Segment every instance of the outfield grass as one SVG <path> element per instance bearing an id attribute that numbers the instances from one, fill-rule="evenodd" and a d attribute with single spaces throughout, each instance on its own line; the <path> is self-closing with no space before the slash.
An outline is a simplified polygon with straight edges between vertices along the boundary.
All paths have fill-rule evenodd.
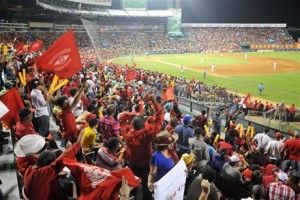
<path id="1" fill-rule="evenodd" d="M 205 78 L 204 82 L 210 85 L 215 84 L 222 85 L 231 91 L 244 94 L 251 93 L 254 99 L 257 97 L 277 102 L 285 101 L 289 105 L 294 103 L 298 108 L 300 105 L 300 52 L 269 52 L 267 53 L 248 53 L 249 57 L 252 55 L 264 57 L 271 57 L 291 60 L 299 63 L 299 70 L 295 72 L 291 72 L 274 74 L 237 75 L 233 76 L 214 76 L 210 74 Z M 243 58 L 245 53 L 233 54 L 238 58 L 221 57 L 220 54 L 185 54 L 163 55 L 151 55 L 151 61 L 145 59 L 145 57 L 136 57 L 134 62 L 136 62 L 138 67 L 154 71 L 158 71 L 180 77 L 185 77 L 190 80 L 194 75 L 197 80 L 203 80 L 202 71 L 196 71 L 190 70 L 188 66 L 199 66 L 201 57 L 204 57 L 204 63 L 200 66 L 205 66 L 209 67 L 213 62 L 217 67 L 225 65 L 243 64 L 249 62 Z M 131 58 L 116 58 L 114 62 L 125 64 L 126 63 L 131 63 Z M 264 83 L 265 89 L 261 97 L 259 95 L 257 87 L 260 82 Z M 180 73 L 179 65 L 184 65 L 184 73 Z"/>

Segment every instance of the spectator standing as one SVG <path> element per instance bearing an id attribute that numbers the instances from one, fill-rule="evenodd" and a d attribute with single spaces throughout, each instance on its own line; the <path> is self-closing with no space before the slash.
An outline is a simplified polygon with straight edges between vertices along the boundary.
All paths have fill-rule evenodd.
<path id="1" fill-rule="evenodd" d="M 149 161 L 152 155 L 152 143 L 155 139 L 157 134 L 161 130 L 163 122 L 163 113 L 160 105 L 157 103 L 155 95 L 149 95 L 149 98 L 152 102 L 154 106 L 155 110 L 155 116 L 149 116 L 145 123 L 143 115 L 136 115 L 136 113 L 124 112 L 119 115 L 119 120 L 124 139 L 126 143 L 126 158 L 129 166 L 132 170 L 134 174 L 142 179 L 143 199 L 148 200 L 152 200 L 152 195 L 147 186 L 148 180 L 148 175 L 150 171 Z M 136 193 L 136 191 L 133 192 Z"/>
<path id="2" fill-rule="evenodd" d="M 31 80 L 31 84 L 32 90 L 30 94 L 31 98 L 32 104 L 35 110 L 35 117 L 37 122 L 39 134 L 44 137 L 47 137 L 49 133 L 50 121 L 49 123 L 50 117 L 48 107 L 49 98 L 47 89 L 43 86 L 41 84 L 39 80 L 40 79 L 35 78 Z"/>
<path id="3" fill-rule="evenodd" d="M 281 171 L 273 173 L 276 175 L 275 182 L 270 184 L 269 189 L 269 200 L 295 200 L 295 192 L 286 184 L 288 180 L 288 178 L 287 174 L 282 171 Z"/>
<path id="4" fill-rule="evenodd" d="M 264 133 L 262 133 L 256 134 L 253 140 L 257 145 L 258 148 L 263 148 L 265 153 L 267 153 L 267 148 L 269 143 L 272 139 L 270 138 L 268 134 L 269 132 L 269 128 L 265 128 Z"/>
<path id="5" fill-rule="evenodd" d="M 189 138 L 193 138 L 194 130 L 190 127 L 190 123 L 192 118 L 190 115 L 185 115 L 183 119 L 183 125 L 179 125 L 175 128 L 175 132 L 178 133 L 179 137 L 177 144 L 178 144 L 177 148 L 176 152 L 177 151 L 178 158 L 180 159 L 182 154 L 187 153 L 189 154 L 191 150 L 188 142 Z"/>

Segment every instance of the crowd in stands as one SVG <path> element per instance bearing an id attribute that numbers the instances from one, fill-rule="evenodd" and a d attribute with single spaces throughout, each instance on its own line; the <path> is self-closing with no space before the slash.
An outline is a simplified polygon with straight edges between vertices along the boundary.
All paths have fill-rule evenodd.
<path id="1" fill-rule="evenodd" d="M 157 51 L 169 49 L 176 49 L 182 52 L 191 52 L 234 51 L 241 51 L 243 45 L 278 44 L 284 45 L 289 44 L 293 44 L 295 42 L 286 29 L 282 28 L 224 28 L 200 28 L 195 27 L 191 28 L 183 28 L 184 37 L 169 37 L 166 33 L 152 32 L 145 32 L 137 30 L 130 32 L 105 32 L 93 33 L 95 42 L 94 44 L 104 59 L 109 59 L 117 56 L 135 54 L 142 54 L 148 51 Z M 30 32 L 26 33 L 13 33 L 9 34 L 5 33 L 1 34 L 1 41 L 3 42 L 12 40 L 17 37 L 20 41 L 33 41 L 37 39 L 44 41 L 46 47 L 53 43 L 53 41 L 63 33 L 61 32 Z M 88 35 L 86 32 L 76 32 L 75 29 L 78 45 L 81 47 L 93 47 Z"/>
<path id="2" fill-rule="evenodd" d="M 226 189 L 217 186 L 217 177 L 219 176 L 249 192 L 247 197 L 254 199 L 298 199 L 300 192 L 299 182 L 300 164 L 300 131 L 290 131 L 290 138 L 286 138 L 279 132 L 271 136 L 267 128 L 261 133 L 257 129 L 252 136 L 245 130 L 240 130 L 235 122 L 234 116 L 217 112 L 213 113 L 210 119 L 204 109 L 200 115 L 192 116 L 181 112 L 175 99 L 168 99 L 164 96 L 156 96 L 145 89 L 154 87 L 165 92 L 169 86 L 174 86 L 174 94 L 191 98 L 193 91 L 207 95 L 212 92 L 224 98 L 229 95 L 224 88 L 216 85 L 209 86 L 200 81 L 194 80 L 188 81 L 182 78 L 125 65 L 104 62 L 99 63 L 94 52 L 84 47 L 81 56 L 84 67 L 74 75 L 64 87 L 53 93 L 48 93 L 54 75 L 40 71 L 30 62 L 25 62 L 25 56 L 1 57 L 1 64 L 5 69 L 5 87 L 3 93 L 16 88 L 20 94 L 25 106 L 19 113 L 19 120 L 13 128 L 12 135 L 17 140 L 14 151 L 16 156 L 18 171 L 24 182 L 23 195 L 31 199 L 62 199 L 84 197 L 88 199 L 129 199 L 129 196 L 139 196 L 138 181 L 134 176 L 140 178 L 143 199 L 151 199 L 155 183 L 167 174 L 182 157 L 188 169 L 185 190 L 186 199 L 218 199 L 226 196 Z M 106 40 L 117 49 L 123 47 L 119 43 L 130 45 L 136 38 L 132 35 L 116 33 L 115 41 Z M 51 119 L 60 127 L 56 131 L 61 137 L 61 141 L 64 151 L 60 150 L 49 129 Z M 16 74 L 23 69 L 27 70 L 26 85 L 22 85 Z M 221 117 L 227 116 L 225 135 L 221 134 Z M 128 80 L 128 71 L 136 71 L 133 79 Z M 167 42 L 161 35 L 157 34 L 157 42 Z M 11 35 L 6 37 L 12 41 L 16 38 Z M 156 34 L 151 34 L 148 38 L 155 39 Z M 120 36 L 129 40 L 122 41 Z"/>

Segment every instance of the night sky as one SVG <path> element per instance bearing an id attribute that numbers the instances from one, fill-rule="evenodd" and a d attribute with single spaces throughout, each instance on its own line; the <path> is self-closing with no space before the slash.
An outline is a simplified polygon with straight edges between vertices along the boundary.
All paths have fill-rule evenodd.
<path id="1" fill-rule="evenodd" d="M 300 0 L 181 0 L 182 14 L 182 22 L 185 23 L 286 23 L 290 27 L 300 27 Z"/>

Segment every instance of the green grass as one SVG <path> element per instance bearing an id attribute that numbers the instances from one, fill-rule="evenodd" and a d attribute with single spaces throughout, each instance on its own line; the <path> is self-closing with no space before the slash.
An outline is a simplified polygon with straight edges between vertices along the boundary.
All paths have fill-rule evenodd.
<path id="1" fill-rule="evenodd" d="M 250 75 L 244 75 L 228 76 L 224 77 L 214 76 L 210 74 L 205 78 L 204 82 L 210 85 L 215 84 L 222 85 L 233 92 L 236 92 L 244 94 L 251 93 L 254 101 L 255 97 L 257 97 L 278 102 L 284 101 L 288 104 L 296 104 L 296 106 L 300 106 L 300 52 L 269 52 L 267 53 L 248 53 L 249 57 L 252 55 L 266 57 L 270 57 L 288 59 L 299 63 L 299 70 L 296 72 L 292 72 L 276 74 Z M 187 66 L 199 66 L 201 57 L 204 57 L 204 63 L 200 66 L 205 66 L 209 67 L 213 62 L 217 66 L 239 64 L 245 63 L 248 61 L 243 59 L 245 53 L 240 53 L 241 57 L 240 59 L 221 57 L 220 54 L 190 54 L 156 55 L 151 55 L 150 57 L 158 61 L 146 61 L 144 57 L 140 58 L 138 57 L 134 59 L 138 67 L 154 71 L 158 71 L 180 77 L 184 76 L 190 80 L 194 75 L 197 80 L 203 80 L 202 73 L 187 69 Z M 118 58 L 113 61 L 122 64 L 131 63 L 131 58 Z M 257 86 L 262 82 L 265 87 L 262 96 L 259 96 Z M 173 64 L 184 65 L 184 73 L 181 73 L 179 68 L 171 65 Z M 167 63 L 158 62 L 160 61 L 167 62 Z"/>

